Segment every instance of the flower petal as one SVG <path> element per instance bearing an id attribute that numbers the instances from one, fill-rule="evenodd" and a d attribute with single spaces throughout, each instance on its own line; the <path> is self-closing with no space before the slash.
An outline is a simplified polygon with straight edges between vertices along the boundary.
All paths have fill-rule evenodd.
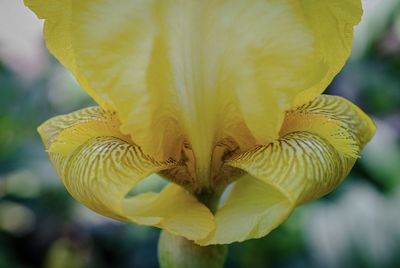
<path id="1" fill-rule="evenodd" d="M 176 184 L 170 183 L 163 190 L 160 194 L 150 193 L 131 198 L 125 200 L 123 205 L 124 211 L 132 219 L 136 222 L 142 224 L 150 224 L 165 229 L 171 233 L 179 236 L 183 236 L 191 240 L 201 239 L 208 235 L 213 230 L 215 225 L 214 221 L 214 217 L 208 209 L 203 204 L 199 203 L 194 196 Z M 153 220 L 157 219 L 157 224 L 147 223 L 148 219 Z"/>
<path id="2" fill-rule="evenodd" d="M 342 68 L 350 54 L 352 46 L 353 36 L 353 26 L 358 24 L 362 15 L 362 8 L 361 1 L 355 0 L 337 0 L 325 1 L 301 0 L 301 7 L 304 13 L 304 17 L 315 37 L 314 47 L 320 59 L 328 69 L 325 75 L 314 85 L 297 95 L 294 106 L 298 106 L 312 100 L 323 92 L 335 76 Z"/>
<path id="3" fill-rule="evenodd" d="M 352 37 L 352 28 L 358 21 L 361 15 L 360 0 L 311 1 L 307 0 L 298 1 L 284 0 L 280 1 L 264 0 L 245 1 L 237 0 L 203 1 L 147 0 L 96 0 L 26 0 L 26 4 L 45 20 L 45 36 L 50 51 L 73 71 L 88 92 L 114 108 L 120 116 L 123 132 L 132 136 L 145 152 L 163 159 L 180 152 L 182 141 L 188 140 L 195 155 L 197 172 L 205 176 L 209 173 L 210 157 L 215 143 L 226 137 L 233 137 L 240 144 L 248 144 L 251 137 L 255 140 L 251 143 L 265 144 L 279 137 L 279 131 L 286 110 L 291 108 L 296 98 L 300 104 L 322 92 L 342 66 L 348 55 Z"/>
<path id="4" fill-rule="evenodd" d="M 253 181 L 246 177 L 237 181 L 231 194 L 224 205 L 217 211 L 216 216 L 217 227 L 215 233 L 199 243 L 206 244 L 213 244 L 226 243 L 264 236 L 284 221 L 294 207 L 303 203 L 320 197 L 332 191 L 346 177 L 356 160 L 354 152 L 349 154 L 348 146 L 355 150 L 357 155 L 374 134 L 375 128 L 371 120 L 357 107 L 343 98 L 332 96 L 321 96 L 313 101 L 293 111 L 288 113 L 280 139 L 265 146 L 261 146 L 251 151 L 235 156 L 225 163 L 245 171 L 252 177 Z M 235 226 L 234 231 L 228 231 L 231 227 Z"/>
<path id="5" fill-rule="evenodd" d="M 115 219 L 159 227 L 193 240 L 203 238 L 214 229 L 214 218 L 210 211 L 182 188 L 172 184 L 166 187 L 160 194 L 152 193 L 144 193 L 131 198 L 125 197 L 136 184 L 153 173 L 173 167 L 177 164 L 173 161 L 158 162 L 143 153 L 139 147 L 131 143 L 128 138 L 118 131 L 118 121 L 113 114 L 99 108 L 93 107 L 51 119 L 38 128 L 48 151 L 50 159 L 68 191 L 77 200 L 91 209 L 101 214 Z M 191 215 L 191 217 L 185 217 L 181 215 Z"/>
<path id="6" fill-rule="evenodd" d="M 280 137 L 289 133 L 299 131 L 307 131 L 318 135 L 328 140 L 337 150 L 346 155 L 349 155 L 347 146 L 357 146 L 353 149 L 360 152 L 373 136 L 376 129 L 375 125 L 371 119 L 358 107 L 349 101 L 339 96 L 322 95 L 309 102 L 291 111 L 287 112 L 285 119 L 280 132 Z"/>
<path id="7" fill-rule="evenodd" d="M 284 221 L 292 210 L 293 206 L 287 197 L 272 185 L 270 185 L 247 174 L 234 183 L 232 190 L 223 206 L 219 208 L 216 214 L 216 228 L 215 232 L 210 234 L 207 238 L 196 242 L 203 245 L 218 244 L 226 244 L 234 242 L 238 242 L 253 238 L 258 238 L 266 235 Z"/>
<path id="8" fill-rule="evenodd" d="M 72 2 L 68 0 L 58 1 L 60 0 L 25 0 L 25 5 L 32 9 L 40 19 L 46 19 L 46 22 L 44 26 L 44 36 L 47 41 L 46 44 L 51 53 L 54 54 L 59 61 L 74 74 L 79 83 L 94 100 L 103 108 L 110 108 L 110 104 L 100 97 L 100 95 L 91 87 L 86 79 L 79 70 L 76 58 L 72 44 L 72 35 L 70 30 L 71 24 L 71 8 Z M 48 19 L 50 18 L 58 18 L 56 19 Z"/>

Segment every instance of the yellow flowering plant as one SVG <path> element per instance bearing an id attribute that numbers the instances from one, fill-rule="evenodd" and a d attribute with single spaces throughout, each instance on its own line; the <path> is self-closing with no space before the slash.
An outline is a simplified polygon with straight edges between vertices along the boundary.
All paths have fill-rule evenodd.
<path id="1" fill-rule="evenodd" d="M 296 206 L 323 196 L 335 189 L 350 171 L 364 146 L 374 134 L 375 126 L 368 116 L 352 103 L 340 97 L 321 94 L 344 65 L 350 53 L 354 27 L 360 20 L 363 11 L 359 0 L 57 0 L 25 0 L 25 4 L 44 20 L 44 35 L 48 49 L 76 78 L 81 86 L 99 105 L 50 119 L 38 129 L 53 165 L 69 193 L 82 204 L 102 215 L 122 221 L 158 227 L 164 230 L 160 240 L 160 262 L 163 267 L 220 267 L 226 251 L 222 246 L 213 246 L 262 237 L 285 221 Z M 146 192 L 132 196 L 128 194 L 136 185 L 155 172 L 170 182 L 160 193 Z M 220 198 L 225 190 L 226 198 Z"/>

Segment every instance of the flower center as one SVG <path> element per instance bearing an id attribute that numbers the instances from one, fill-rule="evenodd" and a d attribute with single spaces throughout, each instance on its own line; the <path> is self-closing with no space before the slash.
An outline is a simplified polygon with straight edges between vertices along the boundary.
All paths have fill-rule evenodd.
<path id="1" fill-rule="evenodd" d="M 189 143 L 185 142 L 182 147 L 181 154 L 181 158 L 179 161 L 179 165 L 171 169 L 161 171 L 160 174 L 169 180 L 182 186 L 191 192 L 195 193 L 208 192 L 222 192 L 227 185 L 242 175 L 243 171 L 225 164 L 225 160 L 241 150 L 238 145 L 233 139 L 226 138 L 221 140 L 213 147 L 212 152 L 208 157 L 207 162 L 203 159 L 197 160 Z"/>

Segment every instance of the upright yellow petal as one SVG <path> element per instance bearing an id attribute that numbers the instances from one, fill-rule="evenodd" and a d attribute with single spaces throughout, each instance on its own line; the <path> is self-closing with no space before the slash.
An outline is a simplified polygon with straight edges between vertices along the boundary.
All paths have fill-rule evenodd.
<path id="1" fill-rule="evenodd" d="M 282 137 L 266 146 L 261 146 L 251 151 L 235 156 L 225 163 L 241 169 L 249 174 L 236 182 L 231 193 L 222 207 L 217 210 L 216 217 L 217 226 L 215 232 L 199 242 L 202 245 L 228 243 L 261 237 L 267 234 L 285 220 L 294 207 L 303 203 L 320 197 L 332 191 L 347 175 L 364 145 L 370 140 L 374 133 L 375 127 L 372 122 L 358 107 L 339 97 L 329 96 L 321 96 L 313 101 L 288 113 L 282 132 Z"/>
<path id="2" fill-rule="evenodd" d="M 26 0 L 26 4 L 32 8 L 40 17 L 45 18 L 45 38 L 52 53 L 74 72 L 82 84 L 96 99 L 100 98 L 116 110 L 122 122 L 121 129 L 124 134 L 130 134 L 145 152 L 162 159 L 180 154 L 184 140 L 188 142 L 196 160 L 196 175 L 201 178 L 209 177 L 212 151 L 216 143 L 227 137 L 233 138 L 242 148 L 247 149 L 255 144 L 265 144 L 278 138 L 285 111 L 291 108 L 296 98 L 301 102 L 312 98 L 321 92 L 344 63 L 351 44 L 352 26 L 357 23 L 361 14 L 360 0 L 307 1 L 279 0 L 217 0 L 121 0 L 117 1 L 105 0 Z"/>
<path id="3" fill-rule="evenodd" d="M 177 164 L 173 161 L 157 162 L 146 154 L 126 136 L 119 132 L 119 121 L 115 114 L 93 107 L 51 119 L 38 128 L 47 149 L 52 163 L 67 189 L 74 198 L 89 208 L 101 214 L 115 219 L 160 227 L 175 234 L 194 240 L 203 238 L 214 229 L 214 218 L 210 211 L 193 196 L 177 185 L 171 184 L 164 188 L 160 194 L 154 193 L 143 193 L 133 197 L 127 197 L 128 192 L 141 181 L 153 173 L 172 168 Z"/>
<path id="4" fill-rule="evenodd" d="M 315 38 L 314 47 L 317 55 L 327 68 L 326 74 L 323 78 L 306 90 L 301 92 L 296 98 L 295 105 L 300 105 L 310 101 L 324 91 L 336 74 L 340 71 L 350 54 L 353 40 L 353 26 L 359 23 L 362 15 L 362 10 L 361 1 L 349 0 L 328 0 L 324 1 L 304 0 L 300 0 L 301 5 L 307 24 L 312 31 Z"/>
<path id="5" fill-rule="evenodd" d="M 71 1 L 45 0 L 25 0 L 25 4 L 35 12 L 39 18 L 47 20 L 44 26 L 44 36 L 47 42 L 46 43 L 48 49 L 62 64 L 72 72 L 80 84 L 86 91 L 98 104 L 104 108 L 110 108 L 110 103 L 103 99 L 99 95 L 88 83 L 85 76 L 83 76 L 80 72 L 72 44 L 71 19 Z M 57 18 L 56 20 L 52 18 Z"/>

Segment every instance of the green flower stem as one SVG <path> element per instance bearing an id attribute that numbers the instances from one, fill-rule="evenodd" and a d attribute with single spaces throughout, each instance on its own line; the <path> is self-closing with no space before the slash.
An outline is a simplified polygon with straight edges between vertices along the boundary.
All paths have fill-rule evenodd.
<path id="1" fill-rule="evenodd" d="M 222 268 L 227 254 L 228 249 L 227 245 L 200 246 L 195 244 L 195 243 L 184 238 L 173 235 L 165 231 L 162 231 L 160 236 L 158 248 L 158 254 L 160 266 L 162 268 Z"/>
<path id="2" fill-rule="evenodd" d="M 158 255 L 160 266 L 162 268 L 222 268 L 226 258 L 228 250 L 228 245 L 200 246 L 191 241 L 181 237 L 173 235 L 165 231 L 162 231 L 159 239 L 158 250 Z M 219 197 L 221 195 L 210 193 L 197 194 L 198 200 L 208 207 L 213 212 L 215 212 L 218 205 Z"/>

